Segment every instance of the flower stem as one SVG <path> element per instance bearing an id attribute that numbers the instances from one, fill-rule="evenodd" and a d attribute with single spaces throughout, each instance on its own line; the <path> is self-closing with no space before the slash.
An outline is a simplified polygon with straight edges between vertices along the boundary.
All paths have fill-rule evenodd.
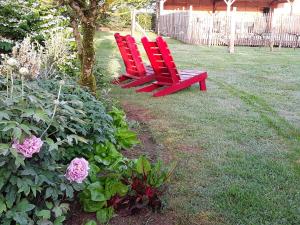
<path id="1" fill-rule="evenodd" d="M 24 91 L 24 77 L 22 74 L 21 81 L 21 93 L 22 99 L 23 101 Z"/>
<path id="2" fill-rule="evenodd" d="M 11 69 L 11 75 L 10 73 L 11 79 L 11 87 L 10 92 L 11 96 L 10 96 L 12 100 L 13 94 L 14 83 L 13 76 L 13 72 Z"/>
<path id="3" fill-rule="evenodd" d="M 62 86 L 60 83 L 58 94 L 56 101 L 58 104 L 55 103 L 54 106 L 53 112 L 51 117 L 50 122 L 48 126 L 44 131 L 40 137 L 42 140 L 42 138 L 50 127 L 54 119 L 58 106 L 61 93 Z"/>
<path id="4" fill-rule="evenodd" d="M 9 75 L 7 72 L 7 79 L 6 83 L 7 89 L 7 100 L 9 97 Z"/>

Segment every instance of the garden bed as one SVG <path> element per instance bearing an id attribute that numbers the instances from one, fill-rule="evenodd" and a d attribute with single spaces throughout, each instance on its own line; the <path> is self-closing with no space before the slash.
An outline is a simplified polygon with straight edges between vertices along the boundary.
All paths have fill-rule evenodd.
<path id="1" fill-rule="evenodd" d="M 145 155 L 151 160 L 149 161 L 155 162 L 158 158 L 162 158 L 165 163 L 171 162 L 171 155 L 162 155 L 158 156 L 158 152 L 162 147 L 157 143 L 156 143 L 155 139 L 151 134 L 148 124 L 151 120 L 155 118 L 149 111 L 141 107 L 136 106 L 125 101 L 122 105 L 123 109 L 125 110 L 128 121 L 139 124 L 135 130 L 138 134 L 138 138 L 142 143 L 127 151 L 123 152 L 125 156 L 131 159 L 137 158 L 141 155 Z M 127 224 L 138 225 L 171 225 L 176 224 L 176 217 L 175 213 L 167 209 L 163 209 L 161 213 L 154 212 L 150 209 L 145 208 L 141 210 L 141 211 L 134 215 L 115 215 L 109 223 L 111 225 L 123 225 Z M 88 221 L 92 219 L 96 220 L 96 217 L 94 213 L 87 213 L 83 211 L 81 206 L 79 202 L 74 202 L 71 207 L 70 218 L 67 220 L 66 225 L 81 225 Z M 165 151 L 160 151 L 161 154 Z"/>

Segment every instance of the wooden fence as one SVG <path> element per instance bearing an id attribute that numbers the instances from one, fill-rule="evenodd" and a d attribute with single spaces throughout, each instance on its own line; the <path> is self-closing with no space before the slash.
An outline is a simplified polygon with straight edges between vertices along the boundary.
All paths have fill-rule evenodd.
<path id="1" fill-rule="evenodd" d="M 273 14 L 255 15 L 233 13 L 229 16 L 218 14 L 202 14 L 191 11 L 176 11 L 168 14 L 161 15 L 160 22 L 160 31 L 162 35 L 169 36 L 190 44 L 210 45 L 228 45 L 230 33 L 230 25 L 231 21 L 235 21 L 233 26 L 235 27 L 234 42 L 235 45 L 246 46 L 271 46 L 294 47 L 292 48 L 300 47 L 300 15 L 277 15 Z"/>

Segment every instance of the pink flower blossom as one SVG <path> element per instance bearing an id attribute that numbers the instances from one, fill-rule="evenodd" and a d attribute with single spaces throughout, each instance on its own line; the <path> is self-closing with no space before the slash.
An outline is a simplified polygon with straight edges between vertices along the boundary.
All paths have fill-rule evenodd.
<path id="1" fill-rule="evenodd" d="M 89 164 L 88 161 L 83 158 L 74 158 L 68 167 L 65 175 L 68 180 L 72 182 L 82 183 L 82 182 L 88 175 L 89 168 Z"/>
<path id="2" fill-rule="evenodd" d="M 43 144 L 43 141 L 35 136 L 31 136 L 30 138 L 26 138 L 22 144 L 18 143 L 20 142 L 16 140 L 13 144 L 12 147 L 17 150 L 17 152 L 21 153 L 25 158 L 31 158 L 34 153 L 38 153 L 40 150 Z"/>

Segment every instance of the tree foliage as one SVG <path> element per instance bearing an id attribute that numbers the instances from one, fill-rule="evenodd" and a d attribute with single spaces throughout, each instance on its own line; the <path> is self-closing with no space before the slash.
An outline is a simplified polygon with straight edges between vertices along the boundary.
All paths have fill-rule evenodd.
<path id="1" fill-rule="evenodd" d="M 14 40 L 21 40 L 25 38 L 29 34 L 35 35 L 40 32 L 42 22 L 41 15 L 37 8 L 31 3 L 27 1 L 22 1 L 22 2 L 15 0 L 10 1 L 0 0 L 0 25 L 1 23 L 0 30 L 1 36 Z"/>
<path id="2" fill-rule="evenodd" d="M 9 51 L 14 46 L 14 42 L 23 40 L 25 37 L 30 36 L 34 39 L 39 41 L 44 40 L 48 32 L 51 32 L 51 29 L 65 23 L 65 19 L 61 16 L 59 16 L 58 10 L 52 8 L 47 5 L 43 4 L 39 1 L 27 0 L 12 0 L 8 1 L 4 0 L 0 0 L 0 36 L 3 38 L 0 38 L 0 51 L 1 49 L 5 52 Z"/>

